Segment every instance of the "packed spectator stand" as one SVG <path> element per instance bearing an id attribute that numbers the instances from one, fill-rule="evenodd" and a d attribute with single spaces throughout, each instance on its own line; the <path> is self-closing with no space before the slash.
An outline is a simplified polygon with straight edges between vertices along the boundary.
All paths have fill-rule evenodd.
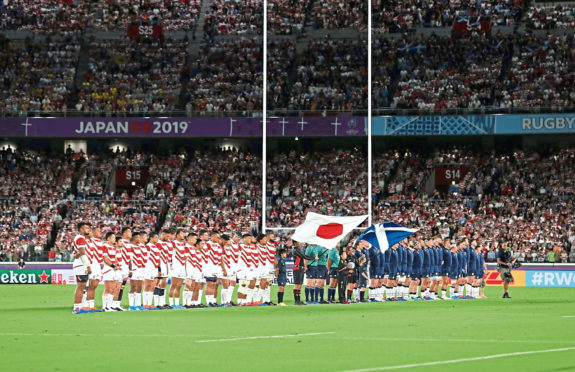
<path id="1" fill-rule="evenodd" d="M 239 233 L 258 231 L 261 226 L 261 157 L 239 149 L 210 149 L 189 153 L 185 151 L 162 155 L 152 152 L 102 152 L 90 154 L 68 152 L 67 156 L 23 150 L 14 151 L 3 149 L 0 155 L 0 176 L 4 181 L 0 193 L 2 212 L 0 219 L 0 240 L 1 256 L 4 260 L 16 261 L 21 257 L 28 261 L 46 261 L 50 255 L 64 261 L 69 260 L 76 223 L 84 220 L 105 231 L 117 232 L 124 226 L 130 226 L 135 230 L 158 231 L 163 227 L 188 226 L 211 229 L 231 229 Z M 129 189 L 113 188 L 112 175 L 117 168 L 149 168 L 149 176 L 145 187 Z"/>

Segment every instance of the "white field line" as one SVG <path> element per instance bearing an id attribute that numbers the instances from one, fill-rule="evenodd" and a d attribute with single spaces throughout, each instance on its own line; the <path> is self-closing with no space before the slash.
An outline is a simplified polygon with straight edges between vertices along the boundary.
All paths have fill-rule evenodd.
<path id="1" fill-rule="evenodd" d="M 45 336 L 52 337 L 136 337 L 147 338 L 151 337 L 170 338 L 187 338 L 194 337 L 194 335 L 186 334 L 108 334 L 95 334 L 73 333 L 25 333 L 0 333 L 0 336 L 17 336 L 28 337 Z M 195 340 L 196 343 L 204 343 L 227 342 L 262 339 L 275 339 L 313 336 L 328 335 L 335 334 L 335 332 L 319 332 L 315 333 L 310 333 L 292 334 L 278 335 L 256 336 L 219 339 Z"/>
<path id="2" fill-rule="evenodd" d="M 302 337 L 312 336 L 327 335 L 335 334 L 335 332 L 320 332 L 316 333 L 312 333 L 292 334 L 281 335 L 261 336 L 243 337 L 223 339 L 201 340 L 196 341 L 196 343 L 205 343 L 224 342 L 241 341 L 245 340 L 264 339 L 279 339 L 283 338 Z"/>
<path id="3" fill-rule="evenodd" d="M 562 318 L 575 318 L 575 315 L 564 315 L 566 316 L 562 316 Z"/>
<path id="4" fill-rule="evenodd" d="M 450 360 L 410 364 L 391 366 L 387 366 L 363 369 L 350 370 L 345 372 L 361 372 L 382 371 L 389 370 L 413 368 L 431 366 L 475 361 L 501 358 L 542 353 L 547 353 L 567 351 L 571 351 L 575 350 L 575 347 L 569 347 L 567 348 L 562 348 L 530 351 L 499 354 L 490 355 L 477 357 L 456 359 Z"/>
<path id="5" fill-rule="evenodd" d="M 395 338 L 389 337 L 385 338 L 381 337 L 346 337 L 340 339 L 355 340 L 353 339 L 361 340 L 378 341 L 411 342 L 458 342 L 481 343 L 529 343 L 542 344 L 540 343 L 559 344 L 565 343 L 570 344 L 575 344 L 575 340 L 560 341 L 558 340 L 513 340 L 491 339 L 456 339 L 426 338 Z"/>

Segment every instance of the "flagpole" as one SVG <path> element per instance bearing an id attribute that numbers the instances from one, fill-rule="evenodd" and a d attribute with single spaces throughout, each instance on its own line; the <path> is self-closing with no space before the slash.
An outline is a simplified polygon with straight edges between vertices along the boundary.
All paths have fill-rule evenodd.
<path id="1" fill-rule="evenodd" d="M 263 10 L 264 21 L 263 24 L 263 107 L 263 122 L 262 120 L 263 128 L 262 153 L 262 210 L 261 214 L 262 224 L 262 233 L 266 234 L 266 203 L 267 155 L 267 25 L 268 27 L 267 18 L 267 3 L 265 0 L 262 5 L 264 9 Z"/>
<path id="2" fill-rule="evenodd" d="M 372 115 L 372 43 L 372 0 L 368 0 L 368 114 L 367 118 L 368 122 L 367 124 L 368 136 L 368 226 L 372 226 L 372 133 L 371 129 Z"/>

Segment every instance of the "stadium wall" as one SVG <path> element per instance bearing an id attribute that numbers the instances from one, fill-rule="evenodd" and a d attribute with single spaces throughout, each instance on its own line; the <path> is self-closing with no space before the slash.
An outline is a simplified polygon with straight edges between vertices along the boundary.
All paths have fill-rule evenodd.
<path id="1" fill-rule="evenodd" d="M 75 284 L 75 277 L 73 272 L 71 263 L 48 263 L 28 263 L 25 269 L 20 270 L 16 263 L 0 263 L 0 284 Z M 525 264 L 520 268 L 513 271 L 515 282 L 511 286 L 520 287 L 568 287 L 575 288 L 575 264 L 564 264 L 560 263 L 554 264 L 542 264 Z M 501 286 L 502 282 L 494 264 L 488 264 L 488 271 L 485 278 L 487 286 Z M 293 261 L 288 261 L 287 266 L 288 270 L 287 274 L 288 280 L 288 284 L 293 284 Z"/>

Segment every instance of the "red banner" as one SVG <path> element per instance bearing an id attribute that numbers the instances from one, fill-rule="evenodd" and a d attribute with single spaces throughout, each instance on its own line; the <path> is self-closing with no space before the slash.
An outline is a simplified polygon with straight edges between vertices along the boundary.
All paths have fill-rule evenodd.
<path id="1" fill-rule="evenodd" d="M 461 166 L 453 165 L 455 166 L 441 167 L 435 167 L 435 183 L 437 186 L 444 185 L 451 185 L 454 180 L 456 184 L 463 180 L 469 171 L 469 168 L 465 166 Z"/>
<path id="2" fill-rule="evenodd" d="M 164 38 L 163 30 L 162 26 L 158 25 L 153 26 L 149 25 L 129 25 L 127 31 L 127 36 L 133 39 L 151 38 L 156 39 L 163 40 Z"/>
<path id="3" fill-rule="evenodd" d="M 135 168 L 133 169 L 117 169 L 115 174 L 116 176 L 116 187 L 131 187 L 138 186 L 142 187 L 146 186 L 147 181 L 149 174 L 149 170 L 146 168 Z"/>

